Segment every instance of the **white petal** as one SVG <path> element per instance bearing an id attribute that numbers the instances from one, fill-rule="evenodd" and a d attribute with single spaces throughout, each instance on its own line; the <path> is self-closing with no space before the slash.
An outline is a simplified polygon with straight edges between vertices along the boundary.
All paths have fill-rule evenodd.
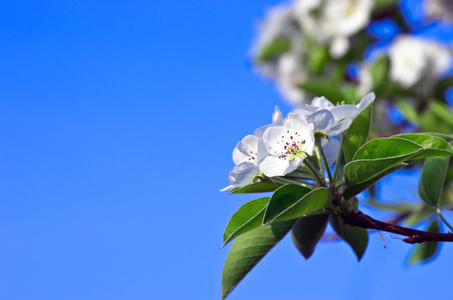
<path id="1" fill-rule="evenodd" d="M 329 129 L 326 133 L 330 136 L 335 136 L 345 131 L 349 128 L 352 123 L 352 119 L 345 119 Z"/>
<path id="2" fill-rule="evenodd" d="M 254 133 L 254 137 L 255 136 L 259 138 L 262 138 L 265 131 L 269 128 L 274 126 L 273 124 L 270 124 L 263 126 L 256 129 Z"/>
<path id="3" fill-rule="evenodd" d="M 306 119 L 310 116 L 311 112 L 309 110 L 302 108 L 297 108 L 295 109 L 294 109 L 289 113 L 287 118 L 289 118 L 293 115 L 297 115 L 299 116 L 298 118 L 304 117 Z"/>
<path id="4" fill-rule="evenodd" d="M 229 176 L 229 180 L 231 184 L 235 187 L 242 187 L 252 183 L 253 178 L 258 175 L 259 175 L 259 169 L 257 165 L 252 163 L 244 162 L 234 167 L 232 171 L 230 171 Z"/>
<path id="5" fill-rule="evenodd" d="M 286 136 L 287 131 L 285 127 L 281 126 L 273 126 L 275 127 L 271 127 L 266 130 L 263 136 L 263 140 L 265 144 L 267 152 L 271 155 L 274 156 L 279 156 L 283 155 L 286 151 L 284 148 L 285 144 L 285 140 L 284 136 Z"/>
<path id="6" fill-rule="evenodd" d="M 368 94 L 364 97 L 363 97 L 359 104 L 357 105 L 358 113 L 362 112 L 368 105 L 370 103 L 374 101 L 376 96 L 375 97 L 375 92 L 374 94 L 373 92 Z"/>
<path id="7" fill-rule="evenodd" d="M 305 143 L 302 149 L 307 155 L 312 156 L 314 151 L 315 142 L 314 137 L 313 124 L 308 124 L 310 125 L 307 129 L 307 130 L 302 133 L 304 134 L 303 136 L 305 140 Z"/>
<path id="8" fill-rule="evenodd" d="M 243 140 L 239 142 L 236 147 L 233 151 L 233 160 L 236 165 L 246 161 L 250 161 L 250 162 L 255 160 L 258 154 L 258 138 L 252 135 L 248 135 L 242 139 Z"/>
<path id="9" fill-rule="evenodd" d="M 275 106 L 275 110 L 272 116 L 272 123 L 275 125 L 282 125 L 283 123 L 283 116 L 278 106 Z"/>
<path id="10" fill-rule="evenodd" d="M 298 168 L 303 160 L 304 159 L 299 157 L 292 161 L 288 160 L 290 159 L 269 156 L 259 165 L 261 172 L 265 175 L 269 177 L 279 176 L 283 176 L 287 174 L 292 172 Z"/>
<path id="11" fill-rule="evenodd" d="M 327 99 L 324 96 L 320 97 L 315 97 L 312 101 L 310 105 L 307 105 L 308 108 L 308 106 L 317 107 L 321 109 L 329 109 L 335 106 Z"/>
<path id="12" fill-rule="evenodd" d="M 232 185 L 230 185 L 220 190 L 220 192 L 229 191 L 233 189 L 235 187 Z"/>
<path id="13" fill-rule="evenodd" d="M 317 131 L 326 131 L 326 130 L 334 125 L 334 117 L 330 111 L 326 109 L 322 109 L 314 113 L 308 118 L 308 122 L 314 124 L 314 130 Z"/>
<path id="14" fill-rule="evenodd" d="M 334 117 L 335 121 L 335 123 L 337 123 L 342 120 L 347 118 L 354 119 L 358 114 L 359 113 L 357 107 L 354 105 L 338 105 L 340 106 L 336 106 L 330 110 L 330 111 Z"/>
<path id="15" fill-rule="evenodd" d="M 323 150 L 328 164 L 330 166 L 335 163 L 338 155 L 338 153 L 340 146 L 340 142 L 338 139 L 332 138 L 325 146 Z"/>

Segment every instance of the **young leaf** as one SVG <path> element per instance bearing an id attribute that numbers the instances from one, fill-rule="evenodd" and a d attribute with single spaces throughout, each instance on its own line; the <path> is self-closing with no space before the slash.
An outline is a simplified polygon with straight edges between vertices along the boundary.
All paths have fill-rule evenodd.
<path id="1" fill-rule="evenodd" d="M 331 199 L 329 191 L 325 188 L 321 188 L 311 191 L 309 189 L 295 185 L 286 185 L 275 191 L 270 200 L 267 206 L 264 217 L 263 222 L 264 225 L 274 222 L 292 219 L 312 213 L 318 212 L 328 204 Z"/>
<path id="2" fill-rule="evenodd" d="M 390 62 L 388 57 L 386 56 L 381 56 L 376 59 L 375 63 L 371 66 L 370 71 L 372 77 L 373 85 L 373 90 L 379 94 L 381 94 L 377 91 L 381 91 L 383 89 L 387 88 L 388 78 L 389 78 L 388 73 Z"/>
<path id="3" fill-rule="evenodd" d="M 439 247 L 439 242 L 424 242 L 417 245 L 409 257 L 407 264 L 413 264 L 426 262 L 434 257 L 438 251 Z M 428 227 L 427 231 L 432 232 L 440 232 L 439 221 L 433 221 Z"/>
<path id="4" fill-rule="evenodd" d="M 425 149 L 412 141 L 400 139 L 390 139 L 383 138 L 370 141 L 361 147 L 356 153 L 352 161 L 345 165 L 344 170 L 347 187 L 348 186 L 356 185 L 370 180 L 396 167 L 401 166 L 402 162 L 410 160 L 418 154 L 422 152 Z"/>
<path id="5" fill-rule="evenodd" d="M 351 198 L 370 187 L 379 180 L 385 176 L 403 167 L 409 165 L 405 163 L 401 163 L 396 166 L 389 169 L 383 172 L 369 180 L 358 184 L 350 185 L 349 185 L 344 189 L 343 194 L 344 198 L 347 199 Z"/>
<path id="6" fill-rule="evenodd" d="M 332 102 L 334 103 L 338 102 L 341 102 L 343 98 L 343 94 L 339 91 L 337 87 L 333 86 L 328 82 L 320 80 L 307 80 L 302 83 L 299 86 L 306 91 L 314 95 L 322 95 L 324 96 Z"/>
<path id="7" fill-rule="evenodd" d="M 264 62 L 273 60 L 276 57 L 290 50 L 291 46 L 291 43 L 289 39 L 279 38 L 273 40 L 264 46 L 256 58 L 257 61 L 262 61 Z"/>
<path id="8" fill-rule="evenodd" d="M 346 162 L 350 162 L 358 149 L 364 144 L 365 144 L 368 138 L 372 113 L 372 103 L 370 103 L 354 120 L 347 132 L 345 137 L 344 146 L 344 153 Z"/>
<path id="9" fill-rule="evenodd" d="M 230 241 L 241 234 L 261 226 L 263 220 L 265 208 L 269 201 L 270 197 L 264 197 L 246 203 L 240 207 L 236 213 L 232 215 L 227 225 L 223 235 L 223 241 L 222 248 Z"/>
<path id="10" fill-rule="evenodd" d="M 335 232 L 347 243 L 351 246 L 357 257 L 358 261 L 360 261 L 364 254 L 368 244 L 368 233 L 366 229 L 360 227 L 352 226 L 345 224 L 340 216 L 336 215 L 332 215 L 330 219 L 330 223 Z"/>
<path id="11" fill-rule="evenodd" d="M 402 139 L 411 141 L 425 148 L 425 150 L 414 158 L 415 159 L 430 157 L 448 156 L 453 155 L 453 148 L 450 144 L 440 137 L 434 136 L 432 134 L 416 133 L 410 134 L 401 134 L 390 137 L 390 139 Z"/>
<path id="12" fill-rule="evenodd" d="M 280 187 L 281 185 L 273 183 L 262 181 L 263 182 L 258 182 L 242 187 L 237 187 L 232 189 L 229 193 L 229 194 L 240 193 L 252 193 L 269 192 L 273 191 Z"/>
<path id="13" fill-rule="evenodd" d="M 311 256 L 314 251 L 316 245 L 320 239 L 323 235 L 327 225 L 330 215 L 329 213 L 324 215 L 319 215 L 307 216 L 299 218 L 292 229 L 292 238 L 294 243 L 296 247 L 303 256 L 307 259 Z"/>
<path id="14" fill-rule="evenodd" d="M 289 232 L 294 224 L 296 220 L 289 220 L 258 228 L 257 228 L 238 237 L 233 243 L 226 259 L 222 275 L 222 299 L 224 299 L 262 258 Z"/>
<path id="15" fill-rule="evenodd" d="M 423 201 L 428 205 L 433 207 L 437 207 L 441 196 L 445 178 L 446 172 L 448 168 L 449 161 L 449 157 L 434 157 L 426 159 L 424 165 L 419 184 L 419 194 Z"/>

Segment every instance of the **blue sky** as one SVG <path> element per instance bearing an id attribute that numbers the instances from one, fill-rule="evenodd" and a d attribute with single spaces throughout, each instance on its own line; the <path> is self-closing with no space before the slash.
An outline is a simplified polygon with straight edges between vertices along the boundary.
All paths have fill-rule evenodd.
<path id="1" fill-rule="evenodd" d="M 271 85 L 254 74 L 247 52 L 253 40 L 254 25 L 265 9 L 278 1 L 85 1 L 0 1 L 0 171 L 0 299 L 220 299 L 221 270 L 229 247 L 220 250 L 222 231 L 232 213 L 253 195 L 238 196 L 220 193 L 219 189 L 227 185 L 228 171 L 233 167 L 231 152 L 236 143 L 259 126 L 269 123 L 275 104 L 287 113 L 291 107 L 280 99 Z M 444 244 L 441 256 L 433 263 L 420 267 L 406 267 L 402 264 L 411 246 L 388 237 L 386 250 L 378 234 L 372 234 L 368 251 L 360 265 L 345 243 L 321 243 L 310 261 L 305 261 L 286 238 L 246 278 L 228 299 L 364 299 L 417 298 L 428 293 L 435 299 L 449 291 L 448 270 L 453 267 L 448 255 L 453 248 Z M 404 193 L 413 193 L 417 180 L 409 173 L 389 179 L 412 183 Z"/>

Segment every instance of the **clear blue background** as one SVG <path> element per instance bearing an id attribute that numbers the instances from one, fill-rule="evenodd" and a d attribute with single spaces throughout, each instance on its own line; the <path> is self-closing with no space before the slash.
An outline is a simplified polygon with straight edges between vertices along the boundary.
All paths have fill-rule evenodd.
<path id="1" fill-rule="evenodd" d="M 287 112 L 292 108 L 281 100 L 271 85 L 255 75 L 247 54 L 255 32 L 254 24 L 275 1 L 162 1 L 2 1 L 0 5 L 0 299 L 219 299 L 222 267 L 229 247 L 220 250 L 222 232 L 232 213 L 253 195 L 238 196 L 220 193 L 219 189 L 227 185 L 228 171 L 233 167 L 231 152 L 236 143 L 259 126 L 269 123 L 275 104 Z M 338 242 L 320 244 L 312 258 L 306 262 L 287 238 L 260 263 L 231 294 L 230 299 L 359 299 L 444 298 L 451 293 L 452 245 L 444 245 L 440 257 L 431 264 L 408 268 L 403 263 L 411 246 L 386 236 L 387 250 L 378 234 L 372 234 L 368 251 L 360 264 L 346 244 Z M 391 199 L 399 196 L 395 192 L 414 197 L 417 179 L 409 172 L 385 180 L 396 189 L 381 190 L 382 196 Z"/>

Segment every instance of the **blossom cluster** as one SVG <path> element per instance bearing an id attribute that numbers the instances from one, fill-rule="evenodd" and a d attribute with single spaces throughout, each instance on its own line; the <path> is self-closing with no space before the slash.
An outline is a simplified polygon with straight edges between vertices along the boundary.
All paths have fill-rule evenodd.
<path id="1" fill-rule="evenodd" d="M 344 132 L 349 128 L 353 121 L 375 98 L 375 93 L 370 93 L 363 98 L 358 105 L 348 104 L 335 105 L 324 97 L 317 97 L 312 100 L 310 105 L 294 109 L 284 118 L 277 106 L 272 116 L 272 123 L 259 128 L 252 135 L 248 135 L 241 140 L 233 150 L 233 160 L 236 165 L 228 176 L 231 185 L 222 190 L 229 190 L 235 187 L 242 187 L 252 183 L 258 178 L 284 176 L 304 166 L 304 159 L 313 155 L 316 147 L 322 147 L 327 163 L 327 167 L 331 166 L 336 160 L 340 145 L 339 140 L 334 137 Z M 315 145 L 316 137 L 319 137 L 319 144 Z"/>
<path id="2" fill-rule="evenodd" d="M 372 9 L 374 5 L 374 0 L 296 0 L 286 4 L 277 5 L 269 11 L 265 19 L 259 26 L 259 35 L 253 51 L 257 57 L 257 66 L 263 75 L 276 81 L 278 88 L 283 95 L 292 102 L 297 103 L 307 102 L 306 95 L 297 85 L 305 81 L 307 75 L 305 70 L 309 59 L 307 42 L 314 42 L 328 47 L 330 56 L 335 59 L 343 57 L 350 48 L 350 38 L 365 27 L 369 22 Z M 282 48 L 279 56 L 261 58 L 259 53 L 263 53 L 271 45 Z"/>

